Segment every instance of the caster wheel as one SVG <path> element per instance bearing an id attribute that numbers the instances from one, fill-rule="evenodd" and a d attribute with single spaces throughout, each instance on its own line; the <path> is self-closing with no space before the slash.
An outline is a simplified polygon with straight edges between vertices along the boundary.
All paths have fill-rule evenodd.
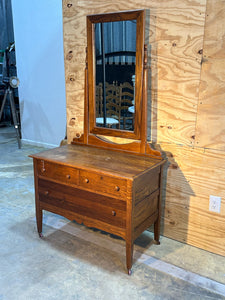
<path id="1" fill-rule="evenodd" d="M 128 275 L 130 276 L 132 274 L 132 270 L 130 269 L 128 269 Z"/>
<path id="2" fill-rule="evenodd" d="M 42 238 L 43 238 L 43 236 L 42 231 L 40 234 L 39 232 L 39 237 Z"/>
<path id="3" fill-rule="evenodd" d="M 160 245 L 160 241 L 158 241 L 154 240 L 154 244 L 159 245 Z"/>

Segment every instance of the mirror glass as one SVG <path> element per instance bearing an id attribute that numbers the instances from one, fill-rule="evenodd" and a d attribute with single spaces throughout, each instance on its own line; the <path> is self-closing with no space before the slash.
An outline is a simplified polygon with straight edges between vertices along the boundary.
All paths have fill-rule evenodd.
<path id="1" fill-rule="evenodd" d="M 107 22 L 97 23 L 94 25 L 95 43 L 95 110 L 96 126 L 99 127 L 109 128 L 123 130 L 134 131 L 135 97 L 135 77 L 136 55 L 136 20 L 126 20 L 124 21 Z"/>

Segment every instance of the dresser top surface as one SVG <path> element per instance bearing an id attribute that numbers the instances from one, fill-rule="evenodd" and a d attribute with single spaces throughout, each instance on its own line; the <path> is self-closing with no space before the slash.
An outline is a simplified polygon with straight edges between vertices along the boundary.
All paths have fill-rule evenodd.
<path id="1" fill-rule="evenodd" d="M 47 161 L 52 162 L 63 164 L 63 165 L 76 167 L 82 169 L 96 171 L 124 177 L 131 178 L 137 176 L 146 171 L 162 164 L 163 160 L 153 158 L 146 156 L 137 155 L 128 153 L 113 151 L 109 149 L 104 149 L 92 147 L 84 145 L 67 145 L 64 146 L 48 150 L 35 154 L 31 155 L 31 157 L 39 159 L 43 159 Z"/>

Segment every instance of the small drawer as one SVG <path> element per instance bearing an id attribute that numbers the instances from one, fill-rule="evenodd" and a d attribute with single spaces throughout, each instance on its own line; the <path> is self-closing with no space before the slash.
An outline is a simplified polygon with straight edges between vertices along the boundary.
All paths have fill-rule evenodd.
<path id="1" fill-rule="evenodd" d="M 80 172 L 79 185 L 85 188 L 90 189 L 94 192 L 94 191 L 98 192 L 115 196 L 118 198 L 124 198 L 124 200 L 126 200 L 127 190 L 127 183 L 125 179 L 121 179 L 109 176 L 101 175 L 97 173 L 87 171 L 83 171 L 81 170 Z"/>
<path id="2" fill-rule="evenodd" d="M 60 183 L 73 184 L 77 185 L 79 180 L 79 172 L 77 169 L 70 167 L 54 163 L 43 161 L 45 160 L 38 160 L 37 166 L 38 170 L 38 175 L 53 180 L 60 182 Z"/>

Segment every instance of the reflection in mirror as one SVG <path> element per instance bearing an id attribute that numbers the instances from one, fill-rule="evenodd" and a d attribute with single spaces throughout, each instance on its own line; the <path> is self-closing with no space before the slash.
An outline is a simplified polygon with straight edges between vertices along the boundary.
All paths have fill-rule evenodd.
<path id="1" fill-rule="evenodd" d="M 96 127 L 103 127 L 133 131 L 134 131 L 135 97 L 135 73 L 136 51 L 136 20 L 129 20 L 127 21 L 122 21 L 99 23 L 95 23 L 95 68 L 96 72 L 95 76 L 96 80 L 95 84 L 96 118 Z"/>

